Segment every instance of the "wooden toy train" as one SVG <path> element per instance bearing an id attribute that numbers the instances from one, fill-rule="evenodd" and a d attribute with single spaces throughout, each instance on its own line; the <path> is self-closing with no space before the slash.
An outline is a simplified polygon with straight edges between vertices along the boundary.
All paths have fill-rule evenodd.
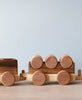
<path id="1" fill-rule="evenodd" d="M 60 84 L 62 85 L 66 85 L 70 83 L 70 81 L 81 80 L 82 80 L 81 71 L 82 70 L 78 70 L 78 74 L 76 77 L 75 72 L 75 65 L 71 57 L 67 55 L 64 55 L 60 57 L 60 61 L 58 62 L 56 57 L 52 55 L 47 56 L 45 60 L 45 62 L 43 62 L 43 60 L 41 56 L 37 55 L 35 57 L 34 55 L 28 65 L 29 70 L 26 74 L 24 70 L 21 71 L 23 72 L 21 72 L 19 77 L 18 72 L 18 64 L 16 59 L 0 59 L 0 82 L 5 86 L 10 86 L 14 84 L 15 82 L 24 80 L 28 79 L 28 81 L 32 81 L 34 84 L 39 86 L 44 84 L 47 81 L 56 81 Z"/>

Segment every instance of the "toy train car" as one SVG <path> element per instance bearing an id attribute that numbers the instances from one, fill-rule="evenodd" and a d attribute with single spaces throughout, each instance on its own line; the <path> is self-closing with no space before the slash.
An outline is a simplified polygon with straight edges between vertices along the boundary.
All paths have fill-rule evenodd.
<path id="1" fill-rule="evenodd" d="M 19 77 L 18 74 L 18 63 L 16 59 L 0 59 L 0 82 L 5 86 L 9 86 L 13 85 L 16 81 L 20 81 L 28 79 L 28 81 L 32 81 L 34 84 L 39 86 L 45 84 L 46 81 L 55 81 L 53 82 L 57 81 L 58 83 L 62 85 L 66 85 L 70 83 L 70 81 L 81 80 L 82 80 L 81 71 L 82 70 L 78 70 L 78 76 L 75 75 L 75 65 L 71 57 L 67 55 L 62 55 L 64 56 L 60 57 L 60 61 L 58 61 L 56 57 L 54 55 L 50 55 L 46 57 L 45 62 L 43 62 L 43 60 L 41 56 L 37 55 L 35 57 L 34 55 L 28 65 L 29 70 L 28 71 L 26 74 L 24 70 L 22 70 L 22 74 L 21 72 Z"/>

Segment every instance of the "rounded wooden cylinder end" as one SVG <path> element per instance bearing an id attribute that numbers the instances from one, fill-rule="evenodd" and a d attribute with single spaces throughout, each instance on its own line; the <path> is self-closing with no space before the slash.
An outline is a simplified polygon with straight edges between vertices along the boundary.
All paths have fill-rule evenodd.
<path id="1" fill-rule="evenodd" d="M 37 55 L 35 56 L 33 56 L 31 60 L 31 66 L 35 69 L 41 68 L 43 63 L 43 60 L 41 56 Z"/>
<path id="2" fill-rule="evenodd" d="M 40 71 L 35 71 L 37 72 L 34 72 L 32 79 L 32 81 L 35 85 L 40 86 L 44 84 L 46 80 L 46 78 L 45 74 Z"/>
<path id="3" fill-rule="evenodd" d="M 13 85 L 15 81 L 15 77 L 14 76 L 11 72 L 7 71 L 8 72 L 4 72 L 1 76 L 1 83 L 5 86 L 9 86 Z"/>
<path id="4" fill-rule="evenodd" d="M 56 67 L 57 65 L 57 60 L 55 56 L 51 55 L 50 55 L 46 57 L 45 62 L 46 66 L 51 69 Z"/>
<path id="5" fill-rule="evenodd" d="M 60 63 L 63 68 L 70 68 L 73 62 L 71 57 L 67 55 L 63 55 L 60 59 Z"/>
<path id="6" fill-rule="evenodd" d="M 67 85 L 70 81 L 70 75 L 67 71 L 63 70 L 59 72 L 57 76 L 57 82 L 62 85 Z"/>

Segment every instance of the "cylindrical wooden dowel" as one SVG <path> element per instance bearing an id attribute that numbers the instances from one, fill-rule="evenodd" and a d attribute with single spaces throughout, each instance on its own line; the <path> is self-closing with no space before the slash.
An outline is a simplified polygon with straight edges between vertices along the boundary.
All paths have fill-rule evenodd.
<path id="1" fill-rule="evenodd" d="M 32 57 L 31 62 L 31 66 L 36 69 L 41 68 L 42 64 L 43 64 L 43 60 L 41 56 L 37 55 L 36 55 Z"/>
<path id="2" fill-rule="evenodd" d="M 64 55 L 60 57 L 60 63 L 63 68 L 69 68 L 72 64 L 73 62 L 71 57 L 67 55 Z"/>
<path id="3" fill-rule="evenodd" d="M 79 68 L 78 72 L 78 76 L 81 76 L 81 70 Z"/>
<path id="4" fill-rule="evenodd" d="M 15 77 L 14 76 L 11 72 L 7 71 L 5 72 L 1 75 L 1 76 L 0 80 L 3 85 L 5 86 L 9 86 L 13 85 L 15 81 Z"/>
<path id="5" fill-rule="evenodd" d="M 67 71 L 63 70 L 62 69 L 59 73 L 58 71 L 57 79 L 58 83 L 62 85 L 65 85 L 69 83 L 70 81 L 70 75 Z"/>
<path id="6" fill-rule="evenodd" d="M 37 72 L 34 72 L 32 77 L 32 81 L 34 84 L 39 86 L 44 84 L 46 82 L 46 78 L 45 74 L 40 71 L 35 71 Z"/>
<path id="7" fill-rule="evenodd" d="M 52 55 L 48 55 L 45 60 L 45 63 L 48 68 L 55 68 L 57 65 L 57 61 L 56 57 Z"/>

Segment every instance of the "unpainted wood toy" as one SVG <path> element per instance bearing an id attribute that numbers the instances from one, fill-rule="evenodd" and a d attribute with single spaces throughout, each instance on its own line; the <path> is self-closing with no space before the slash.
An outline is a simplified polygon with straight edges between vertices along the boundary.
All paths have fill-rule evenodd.
<path id="1" fill-rule="evenodd" d="M 81 71 L 82 70 L 78 70 L 78 75 L 75 75 L 75 65 L 71 57 L 67 55 L 64 55 L 60 57 L 60 61 L 58 61 L 56 57 L 53 55 L 48 55 L 45 60 L 45 62 L 43 62 L 43 60 L 41 56 L 37 55 L 35 57 L 34 55 L 28 65 L 29 70 L 26 74 L 24 70 L 22 70 L 19 77 L 18 72 L 18 63 L 16 59 L 0 59 L 0 82 L 5 86 L 10 86 L 14 84 L 14 83 L 18 81 L 22 81 L 28 79 L 28 81 L 32 81 L 34 84 L 39 86 L 45 84 L 46 81 L 53 82 L 57 81 L 58 83 L 62 85 L 66 85 L 70 83 L 70 81 L 81 80 L 82 80 Z"/>

